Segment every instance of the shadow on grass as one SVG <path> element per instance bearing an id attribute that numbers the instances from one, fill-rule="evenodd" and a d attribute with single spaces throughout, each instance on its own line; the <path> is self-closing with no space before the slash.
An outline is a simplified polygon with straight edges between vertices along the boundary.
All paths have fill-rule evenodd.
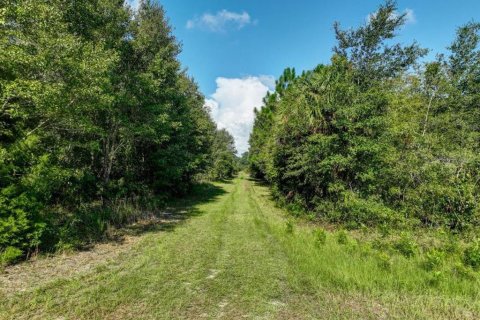
<path id="1" fill-rule="evenodd" d="M 169 201 L 165 207 L 154 212 L 148 213 L 146 217 L 134 223 L 118 229 L 108 240 L 122 242 L 125 236 L 139 236 L 146 233 L 153 233 L 162 231 L 167 232 L 173 231 L 178 225 L 190 218 L 200 215 L 204 213 L 198 209 L 198 205 L 214 202 L 227 192 L 222 187 L 207 182 L 201 183 L 194 186 L 188 195 L 180 198 L 174 198 Z M 231 181 L 223 181 L 223 183 L 231 183 Z"/>
<path id="2" fill-rule="evenodd" d="M 267 181 L 262 179 L 253 177 L 249 175 L 248 176 L 246 179 L 247 180 L 253 182 L 258 185 L 261 186 L 268 187 L 270 186 Z"/>
<path id="3" fill-rule="evenodd" d="M 170 232 L 190 218 L 201 215 L 208 212 L 198 209 L 199 205 L 213 202 L 223 195 L 227 193 L 223 185 L 208 183 L 201 183 L 194 186 L 188 195 L 181 198 L 172 199 L 162 208 L 148 212 L 142 212 L 137 222 L 116 228 L 112 227 L 98 238 L 93 238 L 86 243 L 71 250 L 67 259 L 61 257 L 64 255 L 51 255 L 46 259 L 36 259 L 29 263 L 20 263 L 9 267 L 7 272 L 0 271 L 0 296 L 5 292 L 17 293 L 19 287 L 25 290 L 61 277 L 69 277 L 112 259 L 116 259 L 119 252 L 124 252 L 140 240 L 140 236 L 150 233 Z"/>
<path id="4" fill-rule="evenodd" d="M 269 192 L 265 194 L 261 194 L 260 197 L 267 199 L 275 204 L 276 207 L 278 207 L 278 200 L 271 191 L 271 186 L 266 180 L 258 178 L 256 178 L 250 175 L 248 175 L 246 179 L 247 180 L 253 183 L 254 185 L 268 188 Z"/>
<path id="5" fill-rule="evenodd" d="M 226 178 L 218 179 L 214 180 L 214 182 L 227 184 L 232 182 L 233 181 L 235 177 L 231 177 L 233 178 Z"/>

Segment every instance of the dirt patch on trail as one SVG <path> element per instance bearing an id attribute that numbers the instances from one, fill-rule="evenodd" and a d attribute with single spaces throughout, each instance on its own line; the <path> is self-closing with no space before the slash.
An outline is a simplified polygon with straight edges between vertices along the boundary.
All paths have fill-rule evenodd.
<path id="1" fill-rule="evenodd" d="M 87 272 L 91 270 L 98 265 L 113 260 L 120 254 L 130 249 L 132 245 L 139 241 L 140 237 L 129 236 L 124 238 L 122 242 L 106 243 L 97 244 L 87 251 L 81 251 L 52 256 L 35 258 L 19 264 L 7 267 L 0 275 L 0 290 L 7 294 L 27 291 L 33 288 L 60 278 L 70 277 L 80 273 Z"/>
<path id="2" fill-rule="evenodd" d="M 125 228 L 118 230 L 115 235 L 113 240 L 102 243 L 95 244 L 86 250 L 48 256 L 40 256 L 16 265 L 9 266 L 0 271 L 0 294 L 10 295 L 31 290 L 53 281 L 63 278 L 69 278 L 84 273 L 93 271 L 96 267 L 109 262 L 115 261 L 123 253 L 127 252 L 136 244 L 143 239 L 146 233 L 172 229 L 182 218 L 173 214 L 166 213 L 162 216 L 140 221 Z"/>

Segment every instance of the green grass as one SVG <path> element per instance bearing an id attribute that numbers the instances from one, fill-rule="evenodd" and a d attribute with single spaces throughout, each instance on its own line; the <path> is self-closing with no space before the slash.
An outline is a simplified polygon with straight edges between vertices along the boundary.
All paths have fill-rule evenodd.
<path id="1" fill-rule="evenodd" d="M 314 226 L 297 223 L 288 219 L 282 209 L 276 208 L 269 195 L 268 189 L 248 179 L 244 173 L 230 183 L 220 183 L 198 190 L 196 196 L 176 205 L 187 210 L 183 223 L 167 230 L 153 230 L 132 250 L 120 256 L 115 262 L 99 265 L 96 270 L 73 278 L 59 279 L 21 294 L 0 297 L 0 319 L 210 319 L 214 318 L 233 319 L 380 319 L 480 319 L 480 288 L 477 275 L 456 275 L 451 271 L 453 262 L 448 260 L 438 269 L 428 271 L 424 266 L 424 257 L 420 255 L 408 258 L 399 254 L 381 253 L 347 235 L 346 242 L 339 243 L 337 234 L 327 231 L 324 245 L 315 240 L 319 237 Z"/>

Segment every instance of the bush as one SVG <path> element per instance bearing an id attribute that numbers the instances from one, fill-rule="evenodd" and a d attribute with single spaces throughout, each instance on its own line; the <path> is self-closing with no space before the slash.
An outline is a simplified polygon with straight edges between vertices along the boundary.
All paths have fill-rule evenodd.
<path id="1" fill-rule="evenodd" d="M 4 251 L 0 253 L 0 266 L 3 266 L 8 265 L 17 261 L 23 254 L 21 250 L 17 248 L 9 246 Z"/>
<path id="2" fill-rule="evenodd" d="M 389 225 L 386 224 L 382 224 L 378 226 L 378 229 L 382 237 L 385 238 L 391 234 L 391 229 Z"/>
<path id="3" fill-rule="evenodd" d="M 390 256 L 387 253 L 383 252 L 378 255 L 378 263 L 379 267 L 385 270 L 390 270 L 393 264 L 393 263 Z"/>
<path id="4" fill-rule="evenodd" d="M 326 243 L 327 235 L 325 230 L 320 228 L 318 230 L 317 228 L 314 232 L 315 241 L 316 245 L 320 246 L 325 244 Z"/>
<path id="5" fill-rule="evenodd" d="M 349 191 L 343 193 L 344 197 L 344 201 L 340 205 L 340 209 L 342 213 L 342 218 L 343 222 L 347 222 L 350 227 L 358 226 L 363 224 L 369 226 L 381 225 L 384 224 L 389 225 L 398 219 L 397 215 L 394 211 L 382 204 L 381 200 L 372 198 L 364 199 L 360 197 L 355 193 Z"/>
<path id="6" fill-rule="evenodd" d="M 39 214 L 42 208 L 33 196 L 24 193 L 18 194 L 19 192 L 13 188 L 8 187 L 0 191 L 0 250 L 6 250 L 7 247 L 14 247 L 24 251 L 31 249 L 37 249 L 42 243 L 42 239 L 45 228 L 45 223 L 40 220 Z"/>
<path id="7" fill-rule="evenodd" d="M 414 198 L 418 209 L 416 214 L 421 220 L 433 225 L 443 225 L 456 230 L 466 230 L 475 223 L 476 197 L 475 184 L 468 181 L 457 181 L 451 169 L 437 163 L 433 164 L 425 165 L 424 170 L 425 178 L 430 180 L 415 191 L 417 192 Z"/>
<path id="8" fill-rule="evenodd" d="M 427 280 L 427 283 L 431 286 L 435 287 L 438 286 L 444 277 L 443 273 L 439 271 L 436 271 L 432 273 Z"/>
<path id="9" fill-rule="evenodd" d="M 391 243 L 385 240 L 386 239 L 374 238 L 371 243 L 372 248 L 373 248 L 379 251 L 392 251 L 392 247 Z"/>
<path id="10" fill-rule="evenodd" d="M 306 205 L 303 203 L 299 197 L 295 197 L 291 202 L 286 205 L 286 208 L 291 215 L 295 217 L 298 217 L 303 216 L 306 214 L 305 209 L 304 209 Z"/>
<path id="11" fill-rule="evenodd" d="M 367 242 L 360 245 L 359 246 L 359 250 L 362 257 L 366 258 L 371 256 L 373 252 L 373 247 L 371 243 Z"/>
<path id="12" fill-rule="evenodd" d="M 436 249 L 434 249 L 426 253 L 426 257 L 424 262 L 423 265 L 426 270 L 434 270 L 439 268 L 443 264 L 445 257 L 445 253 Z"/>
<path id="13" fill-rule="evenodd" d="M 337 242 L 340 244 L 344 245 L 348 244 L 348 236 L 346 231 L 344 230 L 339 230 L 337 234 Z"/>
<path id="14" fill-rule="evenodd" d="M 450 235 L 447 240 L 447 241 L 444 246 L 444 250 L 446 253 L 453 254 L 457 254 L 461 251 L 460 248 L 459 242 L 454 236 Z"/>
<path id="15" fill-rule="evenodd" d="M 465 249 L 463 258 L 465 265 L 469 266 L 475 269 L 479 269 L 480 267 L 480 241 L 478 240 L 477 240 Z"/>
<path id="16" fill-rule="evenodd" d="M 417 250 L 417 245 L 413 239 L 409 236 L 406 234 L 402 234 L 402 235 L 399 240 L 397 240 L 394 244 L 394 248 L 399 252 L 406 257 L 412 257 L 416 254 Z"/>
<path id="17" fill-rule="evenodd" d="M 464 266 L 462 263 L 456 263 L 452 269 L 452 273 L 459 278 L 466 279 L 471 281 L 476 279 L 476 273 L 469 267 Z"/>

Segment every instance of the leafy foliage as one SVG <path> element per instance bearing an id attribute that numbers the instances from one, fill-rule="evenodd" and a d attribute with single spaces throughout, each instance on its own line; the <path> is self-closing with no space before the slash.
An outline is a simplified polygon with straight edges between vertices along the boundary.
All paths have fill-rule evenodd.
<path id="1" fill-rule="evenodd" d="M 152 1 L 143 1 L 135 14 L 120 0 L 39 1 L 35 0 L 6 0 L 0 9 L 0 248 L 8 257 L 19 251 L 29 254 L 42 249 L 46 250 L 78 243 L 104 234 L 108 224 L 119 224 L 132 220 L 132 215 L 118 213 L 117 207 L 141 208 L 145 206 L 148 198 L 163 198 L 186 191 L 198 173 L 208 170 L 212 156 L 212 145 L 216 130 L 196 84 L 183 71 L 177 58 L 181 47 L 172 35 L 162 7 Z"/>
<path id="2" fill-rule="evenodd" d="M 408 235 L 406 234 L 402 234 L 400 238 L 394 244 L 394 248 L 399 252 L 406 257 L 412 257 L 416 254 L 417 250 L 417 245 L 413 239 Z"/>
<path id="3" fill-rule="evenodd" d="M 22 252 L 21 250 L 15 247 L 9 246 L 4 249 L 3 252 L 0 252 L 0 266 L 6 265 L 14 262 L 21 257 L 23 253 Z"/>
<path id="4" fill-rule="evenodd" d="M 230 179 L 236 174 L 238 170 L 238 166 L 236 154 L 236 150 L 234 144 L 234 139 L 232 135 L 225 129 L 221 129 L 216 131 L 212 147 L 212 164 L 209 173 L 211 178 L 217 180 Z"/>
<path id="5" fill-rule="evenodd" d="M 405 46 L 394 42 L 394 37 L 405 21 L 405 16 L 398 13 L 395 2 L 387 1 L 358 29 L 343 30 L 335 23 L 337 41 L 330 65 L 320 65 L 313 70 L 297 75 L 288 68 L 279 80 L 275 92 L 267 95 L 262 108 L 255 111 L 255 123 L 250 139 L 249 161 L 252 174 L 270 182 L 277 197 L 289 204 L 298 205 L 322 218 L 352 227 L 416 225 L 445 227 L 457 231 L 466 230 L 480 224 L 479 187 L 479 140 L 478 114 L 480 79 L 479 24 L 471 22 L 458 29 L 456 38 L 450 47 L 450 54 L 421 65 L 416 61 L 428 52 L 415 43 Z"/>
<path id="6" fill-rule="evenodd" d="M 478 241 L 472 243 L 468 248 L 466 248 L 464 255 L 464 260 L 465 264 L 472 267 L 476 269 L 480 269 L 480 241 L 476 240 Z"/>
<path id="7" fill-rule="evenodd" d="M 324 229 L 320 228 L 316 229 L 315 229 L 314 233 L 315 241 L 316 245 L 321 246 L 326 244 L 327 237 L 327 233 Z"/>

